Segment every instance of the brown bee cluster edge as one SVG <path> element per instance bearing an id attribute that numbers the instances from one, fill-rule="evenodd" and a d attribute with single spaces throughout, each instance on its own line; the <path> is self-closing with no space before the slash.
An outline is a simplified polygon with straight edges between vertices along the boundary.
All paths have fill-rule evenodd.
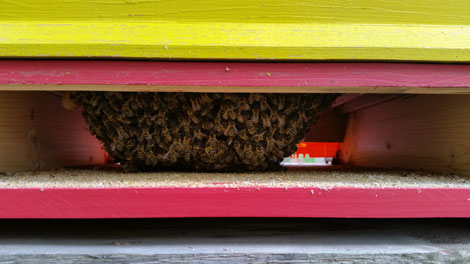
<path id="1" fill-rule="evenodd" d="M 319 118 L 319 112 L 329 107 L 337 95 L 329 94 L 257 94 L 207 93 L 151 93 L 121 92 L 72 92 L 69 97 L 83 106 L 83 114 L 92 134 L 102 141 L 107 152 L 128 171 L 153 171 L 165 169 L 200 171 L 263 171 L 280 169 L 280 163 L 283 158 L 290 155 L 296 151 L 296 145 L 304 136 L 307 131 Z"/>

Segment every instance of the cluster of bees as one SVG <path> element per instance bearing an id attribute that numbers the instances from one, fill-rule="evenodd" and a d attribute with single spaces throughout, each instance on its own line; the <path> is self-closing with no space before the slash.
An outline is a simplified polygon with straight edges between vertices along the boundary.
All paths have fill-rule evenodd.
<path id="1" fill-rule="evenodd" d="M 281 160 L 296 151 L 296 145 L 304 136 L 308 128 L 317 121 L 319 112 L 329 106 L 336 95 L 266 94 L 199 93 L 136 93 L 114 92 L 74 92 L 69 96 L 83 107 L 83 115 L 88 123 L 90 132 L 103 142 L 108 153 L 128 171 L 149 171 L 163 169 L 171 169 L 201 171 L 262 171 L 279 169 Z"/>

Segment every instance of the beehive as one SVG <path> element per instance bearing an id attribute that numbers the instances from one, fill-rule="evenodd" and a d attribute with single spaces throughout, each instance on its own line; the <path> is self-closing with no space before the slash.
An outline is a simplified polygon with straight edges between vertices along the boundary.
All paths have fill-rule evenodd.
<path id="1" fill-rule="evenodd" d="M 199 171 L 238 171 L 255 170 L 260 171 L 279 170 L 282 159 L 296 152 L 296 145 L 304 136 L 306 132 L 319 118 L 319 113 L 329 107 L 336 95 L 267 94 L 197 93 L 131 93 L 109 92 L 77 92 L 70 95 L 71 99 L 77 100 L 83 107 L 83 114 L 90 128 L 90 132 L 103 142 L 108 153 L 128 171 L 146 171 L 168 169 Z"/>
<path id="2" fill-rule="evenodd" d="M 91 0 L 87 1 L 18 0 L 0 2 L 0 56 L 9 59 L 0 61 L 0 90 L 15 91 L 0 95 L 0 180 L 7 184 L 0 191 L 0 217 L 167 217 L 222 216 L 377 217 L 469 217 L 468 205 L 469 189 L 464 175 L 470 175 L 469 98 L 461 95 L 470 91 L 469 65 L 451 65 L 470 62 L 470 24 L 467 0 L 432 1 L 420 0 L 409 1 L 333 0 L 326 4 L 321 0 L 287 1 L 282 0 L 196 1 Z M 318 96 L 311 93 L 344 93 L 333 105 L 330 120 L 324 114 L 307 138 L 311 140 L 340 142 L 339 158 L 347 171 L 350 166 L 428 170 L 461 175 L 463 184 L 403 185 L 400 172 L 389 185 L 377 186 L 377 181 L 360 170 L 358 179 L 368 178 L 371 184 L 335 185 L 327 190 L 315 184 L 313 173 L 307 173 L 289 185 L 283 176 L 276 184 L 270 185 L 277 174 L 262 173 L 265 184 L 258 184 L 254 178 L 245 178 L 250 184 L 232 185 L 223 179 L 241 179 L 249 173 L 224 173 L 228 171 L 277 169 L 281 156 L 289 155 L 309 125 L 314 123 L 323 107 L 295 104 L 295 111 L 279 108 L 279 98 L 299 98 L 293 100 L 330 103 L 330 96 Z M 181 184 L 157 183 L 156 178 L 178 173 L 137 173 L 144 176 L 138 184 L 123 185 L 132 175 L 119 173 L 114 183 L 106 185 L 106 171 L 81 171 L 68 177 L 56 177 L 56 173 L 68 175 L 68 166 L 107 165 L 108 157 L 99 142 L 88 130 L 104 141 L 106 150 L 128 171 L 165 169 L 224 171 L 207 175 L 228 175 L 203 186 L 196 184 L 198 176 L 187 171 Z M 281 118 L 272 118 L 272 111 L 264 115 L 259 102 L 248 103 L 247 113 L 231 111 L 222 93 L 296 93 L 300 95 L 259 95 Z M 83 106 L 88 126 L 78 110 L 67 112 L 59 104 L 63 91 L 91 91 L 73 94 Z M 208 92 L 217 94 L 156 95 L 167 105 L 154 109 L 147 100 L 155 100 L 155 95 L 109 93 L 103 92 Z M 212 101 L 204 105 L 211 109 L 227 108 L 227 112 L 211 111 L 202 116 L 204 104 L 192 102 L 205 96 Z M 86 175 L 98 184 L 78 185 L 69 179 Z M 241 105 L 251 97 L 241 94 L 230 100 L 231 105 Z M 26 180 L 17 171 L 31 171 L 32 179 L 17 185 L 15 180 Z M 42 176 L 45 181 L 37 185 L 35 176 Z M 404 95 L 434 93 L 446 96 Z M 34 171 L 67 168 L 59 171 Z M 287 125 L 281 130 L 283 117 Z M 269 142 L 277 142 L 271 150 Z"/>

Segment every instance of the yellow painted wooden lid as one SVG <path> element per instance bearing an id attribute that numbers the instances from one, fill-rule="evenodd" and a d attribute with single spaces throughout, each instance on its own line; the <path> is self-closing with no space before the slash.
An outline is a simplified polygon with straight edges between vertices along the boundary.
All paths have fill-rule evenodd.
<path id="1" fill-rule="evenodd" d="M 415 0 L 411 1 L 393 0 L 332 0 L 328 1 L 312 0 L 205 0 L 18 0 L 12 1 L 0 0 L 0 57 L 93 57 L 199 59 L 284 60 L 391 60 L 465 62 L 470 61 L 470 0 Z"/>

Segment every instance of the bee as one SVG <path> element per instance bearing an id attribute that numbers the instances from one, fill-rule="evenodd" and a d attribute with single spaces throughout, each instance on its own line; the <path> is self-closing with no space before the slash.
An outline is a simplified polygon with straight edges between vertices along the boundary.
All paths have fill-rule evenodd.
<path id="1" fill-rule="evenodd" d="M 201 109 L 200 102 L 199 104 L 198 99 L 193 97 L 194 98 L 190 98 L 191 103 L 192 107 L 192 111 L 195 112 L 200 111 Z"/>
<path id="2" fill-rule="evenodd" d="M 271 122 L 275 122 L 278 118 L 278 112 L 276 108 L 272 108 L 274 109 L 271 109 L 270 114 L 270 120 Z"/>
<path id="3" fill-rule="evenodd" d="M 277 109 L 278 110 L 280 111 L 284 109 L 285 105 L 285 96 L 279 96 L 278 100 Z"/>
<path id="4" fill-rule="evenodd" d="M 113 112 L 118 113 L 122 110 L 118 106 L 122 104 L 117 100 L 113 98 L 110 98 L 109 101 L 110 101 L 109 105 L 111 106 Z"/>
<path id="5" fill-rule="evenodd" d="M 231 163 L 234 159 L 233 155 L 229 154 L 228 155 L 227 154 L 223 160 L 225 163 Z"/>
<path id="6" fill-rule="evenodd" d="M 189 116 L 189 119 L 192 123 L 197 124 L 199 124 L 200 120 L 199 118 L 194 115 L 192 110 L 188 108 L 186 111 L 187 115 L 188 118 Z"/>
<path id="7" fill-rule="evenodd" d="M 283 115 L 278 115 L 277 119 L 278 121 L 278 128 L 283 128 L 285 125 L 285 121 L 286 117 Z"/>
<path id="8" fill-rule="evenodd" d="M 118 135 L 118 139 L 122 141 L 123 140 L 128 139 L 129 137 L 128 133 L 124 131 L 125 130 L 121 127 L 117 127 L 116 130 L 116 131 Z"/>
<path id="9" fill-rule="evenodd" d="M 182 128 L 185 135 L 190 135 L 190 125 L 189 120 L 185 118 L 181 118 L 180 121 L 180 127 Z"/>
<path id="10" fill-rule="evenodd" d="M 264 139 L 264 136 L 265 132 L 262 132 L 262 133 L 255 135 L 252 136 L 252 137 L 255 142 L 259 142 Z"/>
<path id="11" fill-rule="evenodd" d="M 244 119 L 245 120 L 243 116 L 243 114 L 242 116 L 241 114 L 237 116 L 237 121 L 240 123 L 244 123 Z"/>
<path id="12" fill-rule="evenodd" d="M 197 139 L 198 140 L 202 140 L 204 138 L 205 134 L 201 132 L 202 131 L 198 128 L 197 127 L 194 131 L 193 138 Z"/>
<path id="13" fill-rule="evenodd" d="M 191 154 L 190 150 L 185 150 L 184 154 L 183 155 L 184 160 L 187 162 L 189 162 L 191 158 Z"/>
<path id="14" fill-rule="evenodd" d="M 113 96 L 119 100 L 121 101 L 123 100 L 123 96 L 122 93 L 118 92 L 110 92 L 109 94 Z"/>
<path id="15" fill-rule="evenodd" d="M 136 151 L 136 152 L 138 159 L 143 160 L 145 160 L 145 155 L 143 145 L 139 144 L 138 146 L 137 144 Z"/>
<path id="16" fill-rule="evenodd" d="M 243 152 L 241 148 L 241 144 L 240 141 L 236 140 L 235 142 L 234 140 L 234 148 L 239 157 L 243 157 Z"/>
<path id="17" fill-rule="evenodd" d="M 253 134 L 256 132 L 255 128 L 254 128 L 252 120 L 247 120 L 245 123 L 247 130 L 248 128 L 248 133 Z"/>
<path id="18" fill-rule="evenodd" d="M 109 150 L 110 152 L 114 152 L 116 149 L 116 144 L 113 142 L 112 141 L 109 145 Z"/>
<path id="19" fill-rule="evenodd" d="M 202 93 L 200 96 L 200 101 L 202 105 L 209 104 L 213 103 L 212 102 L 212 99 L 209 97 L 207 93 Z"/>
<path id="20" fill-rule="evenodd" d="M 222 118 L 223 116 L 224 120 L 228 120 L 230 117 L 230 119 L 235 120 L 237 117 L 237 115 L 234 110 L 233 105 L 229 105 L 229 106 L 224 107 L 224 111 L 222 115 Z"/>
<path id="21" fill-rule="evenodd" d="M 132 98 L 134 99 L 129 100 L 130 104 L 130 106 L 133 110 L 137 110 L 141 108 L 142 108 L 142 106 L 138 99 L 136 98 Z"/>
<path id="22" fill-rule="evenodd" d="M 193 115 L 189 116 L 189 117 L 192 123 L 197 124 L 199 124 L 200 121 L 199 118 Z"/>
<path id="23" fill-rule="evenodd" d="M 210 133 L 209 137 L 206 143 L 206 145 L 211 145 L 215 146 L 217 142 L 216 135 L 214 133 Z"/>
<path id="24" fill-rule="evenodd" d="M 162 149 L 165 149 L 166 148 L 166 144 L 163 142 L 162 142 L 158 144 L 158 147 Z"/>
<path id="25" fill-rule="evenodd" d="M 154 141 L 156 145 L 159 145 L 161 142 L 160 134 L 158 133 L 154 133 L 153 136 Z"/>
<path id="26" fill-rule="evenodd" d="M 224 131 L 224 134 L 225 136 L 234 137 L 237 132 L 237 130 L 235 126 L 235 122 L 234 121 L 230 121 L 227 127 Z"/>
<path id="27" fill-rule="evenodd" d="M 251 121 L 255 124 L 257 124 L 259 121 L 259 112 L 260 110 L 258 108 L 254 108 L 252 114 Z"/>
<path id="28" fill-rule="evenodd" d="M 304 112 L 300 112 L 302 113 L 299 113 L 299 120 L 304 123 L 308 123 L 308 119 L 305 113 Z"/>
<path id="29" fill-rule="evenodd" d="M 233 94 L 229 93 L 224 93 L 223 96 L 225 100 L 230 100 L 230 101 L 234 100 L 234 96 L 235 97 Z"/>
<path id="30" fill-rule="evenodd" d="M 286 129 L 286 133 L 290 136 L 294 136 L 296 132 L 296 122 L 294 120 L 290 120 L 289 125 L 290 126 Z"/>
<path id="31" fill-rule="evenodd" d="M 239 138 L 243 140 L 243 141 L 247 141 L 249 138 L 246 132 L 247 131 L 242 130 L 244 131 L 240 131 L 239 135 L 238 133 Z"/>
<path id="32" fill-rule="evenodd" d="M 186 102 L 186 98 L 183 93 L 176 93 L 175 96 L 177 100 L 184 103 Z"/>
<path id="33" fill-rule="evenodd" d="M 166 117 L 165 112 L 161 111 L 160 110 L 157 114 L 156 120 L 156 124 L 159 125 L 164 125 L 166 122 Z"/>
<path id="34" fill-rule="evenodd" d="M 213 105 L 211 104 L 206 104 L 202 107 L 201 108 L 200 115 L 203 116 L 207 116 L 212 109 L 213 109 Z"/>
<path id="35" fill-rule="evenodd" d="M 179 103 L 178 99 L 174 96 L 166 96 L 165 99 L 167 103 L 166 108 L 170 110 L 173 110 Z"/>
<path id="36" fill-rule="evenodd" d="M 267 97 L 268 97 L 270 102 L 274 105 L 277 105 L 278 103 L 278 97 L 282 97 L 284 95 L 280 94 L 282 95 L 272 94 L 268 94 Z"/>
<path id="37" fill-rule="evenodd" d="M 297 113 L 293 113 L 288 116 L 289 122 L 290 124 L 290 121 L 294 121 L 294 123 L 298 123 L 298 122 L 300 119 L 300 115 Z"/>
<path id="38" fill-rule="evenodd" d="M 249 160 L 252 159 L 253 156 L 252 147 L 250 144 L 245 144 L 243 150 L 243 157 Z"/>
<path id="39" fill-rule="evenodd" d="M 228 120 L 229 116 L 228 115 L 228 111 L 227 106 L 223 105 L 220 108 L 221 115 L 224 120 Z"/>
<path id="40" fill-rule="evenodd" d="M 112 119 L 113 115 L 113 113 L 108 107 L 104 106 L 99 108 L 108 119 Z"/>
<path id="41" fill-rule="evenodd" d="M 144 127 L 142 128 L 142 132 L 143 138 L 147 141 L 151 141 L 153 137 L 151 133 L 149 131 L 148 127 Z"/>
<path id="42" fill-rule="evenodd" d="M 178 156 L 177 155 L 175 152 L 170 152 L 168 156 L 170 161 L 173 163 L 176 163 L 177 161 Z"/>
<path id="43" fill-rule="evenodd" d="M 237 114 L 235 112 L 233 106 L 230 106 L 227 111 L 227 112 L 228 117 L 232 120 L 235 120 L 237 118 Z"/>
<path id="44" fill-rule="evenodd" d="M 130 117 L 134 116 L 134 113 L 129 106 L 129 103 L 127 102 L 123 105 L 122 110 L 122 111 L 126 116 Z"/>
<path id="45" fill-rule="evenodd" d="M 187 136 L 185 136 L 182 143 L 184 150 L 184 157 L 185 161 L 189 161 L 191 156 L 191 137 Z"/>
<path id="46" fill-rule="evenodd" d="M 169 131 L 170 129 L 170 133 L 174 135 L 177 134 L 178 134 L 179 129 L 180 127 L 179 125 L 175 123 L 171 123 L 170 126 Z"/>
<path id="47" fill-rule="evenodd" d="M 159 160 L 157 156 L 153 153 L 149 153 L 147 156 L 146 164 L 149 165 L 155 166 L 158 162 Z"/>
<path id="48" fill-rule="evenodd" d="M 142 124 L 146 124 L 146 119 L 148 115 L 145 113 L 142 114 L 138 116 L 140 117 L 136 117 L 137 119 L 137 121 L 139 125 Z"/>
<path id="49" fill-rule="evenodd" d="M 259 102 L 260 100 L 260 94 L 256 93 L 251 93 L 249 96 L 248 100 L 250 105 L 254 103 L 255 102 Z"/>
<path id="50" fill-rule="evenodd" d="M 263 113 L 261 117 L 263 125 L 263 129 L 264 127 L 265 129 L 271 126 L 271 123 L 270 118 L 267 113 Z"/>
<path id="51" fill-rule="evenodd" d="M 166 127 L 162 127 L 162 131 L 161 132 L 165 141 L 167 142 L 171 142 L 172 138 L 170 134 L 169 135 L 168 127 L 164 126 Z"/>
<path id="52" fill-rule="evenodd" d="M 202 128 L 206 130 L 211 130 L 214 126 L 215 125 L 211 122 L 206 122 L 208 121 L 202 123 Z"/>
<path id="53" fill-rule="evenodd" d="M 63 108 L 69 111 L 71 110 L 75 110 L 79 108 L 79 106 L 78 102 L 73 99 L 70 98 L 70 92 L 65 92 L 63 96 L 61 101 Z"/>
<path id="54" fill-rule="evenodd" d="M 132 140 L 128 140 L 125 145 L 126 148 L 129 149 L 134 149 L 134 148 L 136 145 L 135 141 L 131 139 Z"/>
<path id="55" fill-rule="evenodd" d="M 215 118 L 217 119 L 214 122 L 214 128 L 216 132 L 221 133 L 223 132 L 225 127 L 221 122 L 219 118 Z M 225 121 L 224 123 L 226 123 Z"/>
<path id="56" fill-rule="evenodd" d="M 99 98 L 101 97 L 96 96 L 94 97 L 90 100 L 89 101 L 92 107 L 96 107 L 99 103 Z"/>
<path id="57" fill-rule="evenodd" d="M 182 152 L 184 148 L 180 138 L 176 138 L 173 144 L 175 151 L 179 153 L 180 152 Z"/>
<path id="58" fill-rule="evenodd" d="M 270 109 L 269 104 L 267 102 L 266 97 L 261 97 L 260 100 L 260 111 L 264 112 L 265 111 L 269 109 Z"/>
<path id="59" fill-rule="evenodd" d="M 199 144 L 193 144 L 191 148 L 192 149 L 191 154 L 192 152 L 192 156 L 197 157 L 201 151 L 202 150 L 202 146 Z"/>
<path id="60" fill-rule="evenodd" d="M 111 126 L 112 122 L 109 118 L 101 118 L 101 124 L 102 122 L 104 127 L 108 127 Z"/>
<path id="61" fill-rule="evenodd" d="M 247 100 L 245 96 L 241 96 L 239 97 L 238 108 L 242 111 L 248 111 L 250 110 L 250 106 L 247 102 Z"/>
<path id="62" fill-rule="evenodd" d="M 255 150 L 255 153 L 256 159 L 260 160 L 264 155 L 264 148 L 260 145 L 258 145 Z"/>
<path id="63" fill-rule="evenodd" d="M 222 97 L 220 93 L 212 93 L 211 96 L 213 100 L 217 100 L 222 98 L 220 97 Z"/>
<path id="64" fill-rule="evenodd" d="M 276 146 L 279 148 L 281 148 L 285 146 L 286 144 L 286 139 L 283 137 L 280 138 L 276 140 L 275 141 Z"/>
<path id="65" fill-rule="evenodd" d="M 217 152 L 217 148 L 214 145 L 206 144 L 206 146 L 204 150 L 205 154 L 209 156 L 211 158 L 209 159 L 214 159 L 217 155 L 216 156 Z"/>
<path id="66" fill-rule="evenodd" d="M 275 146 L 275 143 L 273 139 L 271 138 L 267 138 L 266 141 L 266 152 L 271 153 L 273 150 Z"/>
<path id="67" fill-rule="evenodd" d="M 175 150 L 174 144 L 172 144 L 169 148 L 167 153 L 164 155 L 163 156 L 163 160 L 168 160 L 174 163 L 177 161 L 178 156 Z"/>
<path id="68" fill-rule="evenodd" d="M 275 134 L 277 130 L 277 127 L 273 126 L 272 125 L 269 129 L 269 131 L 268 131 L 271 137 L 273 137 Z"/>
<path id="69" fill-rule="evenodd" d="M 123 147 L 122 142 L 121 144 L 120 142 L 116 144 L 116 149 L 118 152 L 122 152 L 123 151 Z"/>
<path id="70" fill-rule="evenodd" d="M 296 104 L 292 103 L 284 110 L 284 113 L 286 116 L 289 115 L 296 110 Z"/>
<path id="71" fill-rule="evenodd" d="M 278 149 L 274 151 L 275 156 L 278 157 L 284 157 L 285 156 L 283 151 Z"/>

